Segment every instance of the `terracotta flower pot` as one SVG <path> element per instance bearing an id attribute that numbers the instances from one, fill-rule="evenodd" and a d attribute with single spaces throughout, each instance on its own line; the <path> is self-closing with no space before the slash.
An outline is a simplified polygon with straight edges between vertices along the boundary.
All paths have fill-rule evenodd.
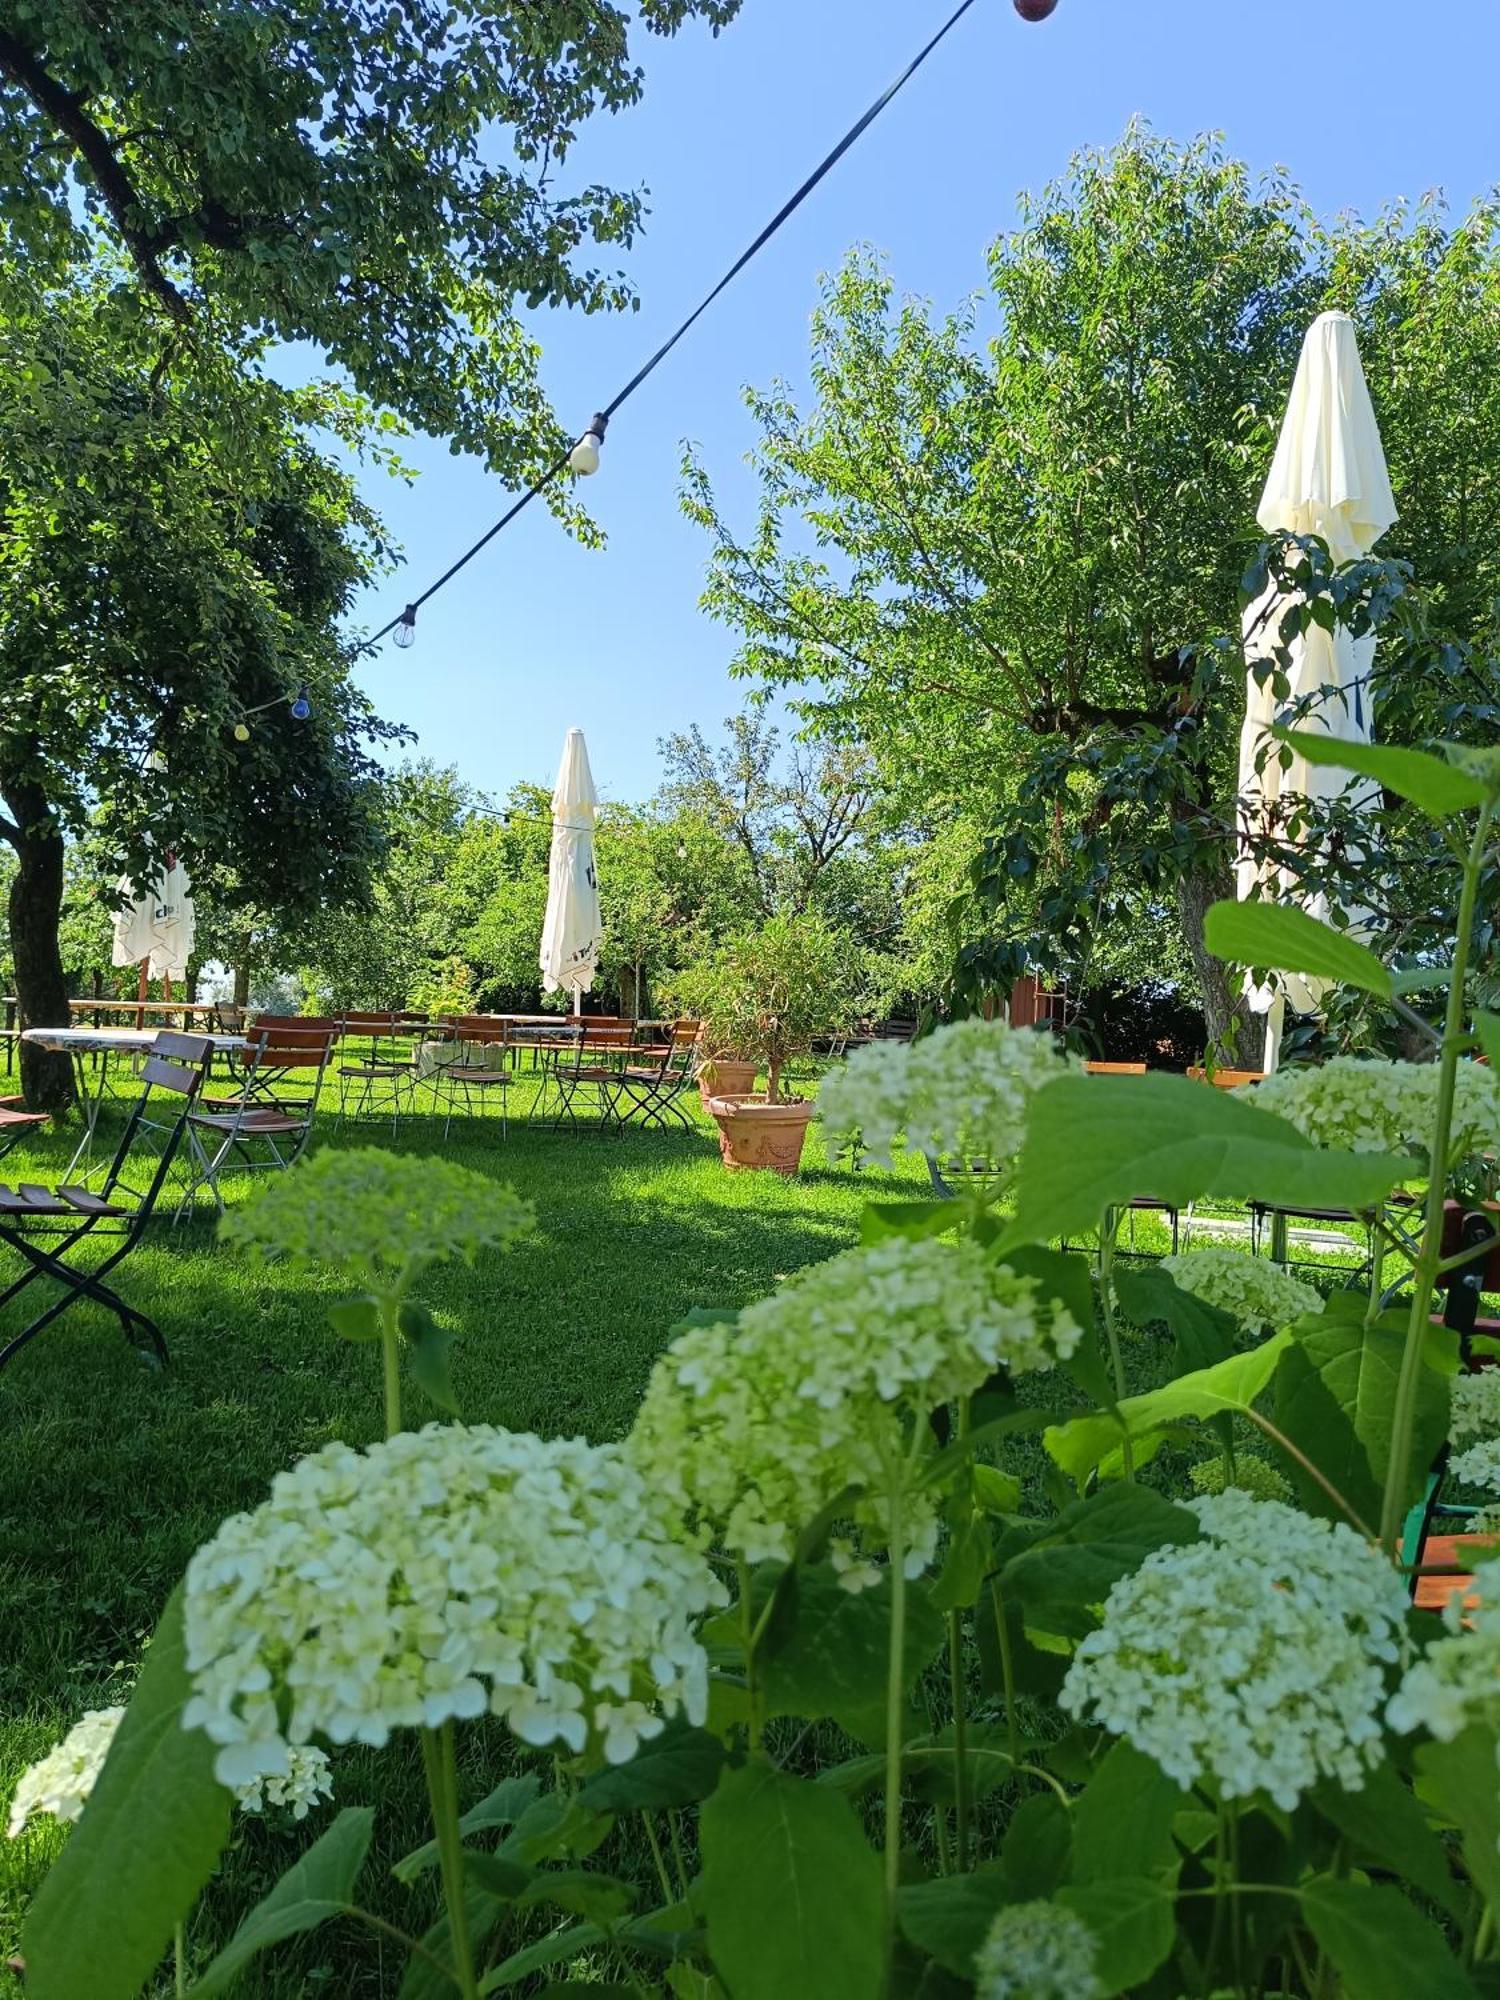
<path id="1" fill-rule="evenodd" d="M 738 1098 L 715 1096 L 708 1101 L 708 1108 L 719 1129 L 722 1162 L 728 1171 L 769 1170 L 792 1178 L 798 1173 L 807 1127 L 813 1115 L 813 1103 L 802 1100 L 772 1104 L 758 1095 Z"/>
<path id="2" fill-rule="evenodd" d="M 706 1061 L 699 1072 L 698 1080 L 700 1097 L 705 1109 L 709 1109 L 714 1097 L 731 1098 L 749 1097 L 755 1092 L 757 1064 L 728 1058 L 719 1058 Z"/>

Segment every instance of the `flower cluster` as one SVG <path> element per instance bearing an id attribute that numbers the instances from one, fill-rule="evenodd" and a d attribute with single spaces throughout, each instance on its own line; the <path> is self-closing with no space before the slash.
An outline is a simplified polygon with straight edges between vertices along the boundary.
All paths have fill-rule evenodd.
<path id="1" fill-rule="evenodd" d="M 126 1710 L 122 1705 L 88 1712 L 50 1752 L 22 1774 L 7 1823 L 8 1836 L 15 1838 L 35 1814 L 47 1815 L 65 1824 L 78 1820 L 89 1798 Z M 290 1747 L 283 1772 L 260 1777 L 236 1789 L 236 1803 L 242 1811 L 258 1813 L 268 1806 L 289 1806 L 296 1821 L 305 1818 L 312 1807 L 333 1797 L 331 1770 L 326 1754 L 314 1745 Z"/>
<path id="2" fill-rule="evenodd" d="M 1336 1056 L 1318 1067 L 1280 1070 L 1252 1088 L 1256 1107 L 1281 1115 L 1317 1145 L 1361 1152 L 1406 1152 L 1425 1159 L 1433 1125 L 1439 1076 L 1439 1065 Z M 1500 1143 L 1500 1078 L 1488 1067 L 1464 1060 L 1457 1067 L 1451 1143 L 1456 1156 L 1465 1156 Z"/>
<path id="3" fill-rule="evenodd" d="M 1291 1501 L 1292 1495 L 1289 1483 L 1277 1468 L 1259 1455 L 1242 1450 L 1236 1450 L 1232 1475 L 1220 1454 L 1193 1463 L 1189 1469 L 1189 1479 L 1195 1493 L 1203 1496 L 1216 1495 L 1228 1490 L 1242 1491 L 1259 1500 Z"/>
<path id="4" fill-rule="evenodd" d="M 1082 1918 L 1058 1904 L 1037 1900 L 1002 1907 L 974 1959 L 976 2000 L 1094 2000 L 1106 1990 L 1097 1973 L 1098 1939 Z"/>
<path id="5" fill-rule="evenodd" d="M 1322 1522 L 1281 1504 L 1233 1491 L 1187 1502 L 1201 1524 L 1203 1540 L 1155 1550 L 1134 1574 L 1113 1585 L 1099 1626 L 1078 1647 L 1060 1696 L 1064 1709 L 1126 1738 L 1185 1788 L 1209 1775 L 1227 1798 L 1263 1791 L 1287 1811 L 1323 1775 L 1353 1790 L 1382 1755 L 1379 1727 L 1386 1667 L 1401 1658 L 1407 1601 L 1401 1581 L 1378 1551 L 1347 1527 Z"/>
<path id="6" fill-rule="evenodd" d="M 1442 1610 L 1445 1634 L 1431 1643 L 1407 1671 L 1386 1712 L 1390 1726 L 1403 1733 L 1422 1727 L 1442 1742 L 1453 1739 L 1473 1720 L 1492 1725 L 1500 1720 L 1500 1556 L 1476 1565 L 1471 1589 L 1450 1593 Z"/>
<path id="7" fill-rule="evenodd" d="M 1017 1373 L 1045 1368 L 1072 1352 L 1083 1332 L 1063 1309 L 1036 1297 L 1034 1283 L 997 1266 L 976 1244 L 895 1238 L 811 1266 L 741 1313 L 737 1321 L 689 1327 L 657 1363 L 625 1450 L 651 1489 L 684 1516 L 703 1542 L 713 1541 L 750 1563 L 790 1558 L 798 1534 L 847 1488 L 861 1489 L 848 1511 L 862 1529 L 865 1552 L 882 1547 L 889 1494 L 907 1491 L 907 1568 L 915 1575 L 931 1558 L 938 1530 L 934 1496 L 915 1491 L 911 1477 L 933 1408 L 972 1393 L 1000 1366 Z M 846 1540 L 834 1550 L 847 1587 L 856 1590 L 877 1574 Z"/>
<path id="8" fill-rule="evenodd" d="M 517 1435 L 491 1427 L 434 1426 L 358 1451 L 333 1443 L 278 1476 L 260 1508 L 228 1519 L 188 1566 L 185 1605 L 187 1660 L 195 1691 L 183 1718 L 222 1746 L 216 1773 L 230 1787 L 288 1773 L 290 1752 L 314 1736 L 381 1746 L 393 1730 L 494 1711 L 527 1743 L 601 1749 L 607 1761 L 622 1762 L 662 1726 L 660 1711 L 704 1718 L 708 1669 L 692 1620 L 724 1596 L 702 1559 L 657 1527 L 648 1491 L 617 1448 Z"/>
<path id="9" fill-rule="evenodd" d="M 1020 1151 L 1034 1093 L 1069 1070 L 1070 1062 L 1045 1032 L 973 1019 L 942 1027 L 916 1042 L 878 1041 L 854 1052 L 820 1087 L 819 1108 L 830 1136 L 858 1135 L 865 1153 L 888 1165 L 902 1134 L 909 1148 L 936 1156 L 951 1154 L 1006 1164 Z"/>
<path id="10" fill-rule="evenodd" d="M 1268 1258 L 1252 1256 L 1225 1246 L 1211 1246 L 1166 1256 L 1161 1264 L 1180 1288 L 1234 1317 L 1244 1335 L 1255 1338 L 1290 1325 L 1304 1315 L 1322 1312 L 1324 1301 L 1317 1291 Z"/>
<path id="11" fill-rule="evenodd" d="M 1460 1485 L 1479 1487 L 1500 1494 L 1500 1437 L 1491 1437 L 1469 1446 L 1464 1452 L 1451 1456 L 1447 1469 L 1449 1476 Z"/>
<path id="12" fill-rule="evenodd" d="M 1500 1369 L 1483 1369 L 1478 1372 L 1462 1374 L 1454 1378 L 1451 1387 L 1449 1439 L 1456 1447 L 1474 1439 L 1500 1438 Z"/>
<path id="13" fill-rule="evenodd" d="M 255 1198 L 224 1216 L 221 1237 L 262 1254 L 281 1253 L 302 1264 L 324 1262 L 365 1273 L 396 1276 L 456 1255 L 471 1260 L 481 1249 L 506 1246 L 533 1229 L 533 1209 L 510 1189 L 482 1175 L 437 1158 L 402 1156 L 371 1147 L 323 1151 L 299 1163 L 289 1174 L 273 1176 Z"/>

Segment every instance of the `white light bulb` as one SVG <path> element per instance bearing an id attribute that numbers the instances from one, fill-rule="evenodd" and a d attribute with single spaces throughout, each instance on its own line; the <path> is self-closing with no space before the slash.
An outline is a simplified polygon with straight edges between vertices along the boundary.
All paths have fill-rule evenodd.
<path id="1" fill-rule="evenodd" d="M 574 446 L 569 457 L 569 466 L 579 476 L 590 476 L 598 472 L 600 465 L 600 440 L 596 433 L 589 431 Z"/>
<path id="2" fill-rule="evenodd" d="M 416 611 L 414 606 L 408 606 L 394 628 L 392 635 L 397 646 L 404 649 L 409 648 L 414 644 Z"/>
<path id="3" fill-rule="evenodd" d="M 251 731 L 249 725 L 242 720 L 234 725 L 233 736 L 237 742 L 243 743 L 250 741 Z"/>

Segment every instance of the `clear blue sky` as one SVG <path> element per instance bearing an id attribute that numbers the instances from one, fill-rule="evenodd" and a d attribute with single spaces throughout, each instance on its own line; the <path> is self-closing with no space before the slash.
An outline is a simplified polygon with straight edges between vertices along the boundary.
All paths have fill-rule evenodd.
<path id="1" fill-rule="evenodd" d="M 1372 211 L 1389 198 L 1441 186 L 1457 208 L 1500 177 L 1493 85 L 1500 72 L 1500 5 L 1482 0 L 1062 0 L 1049 23 L 1024 25 L 1008 0 L 980 0 L 916 79 L 616 420 L 588 499 L 609 538 L 605 551 L 581 550 L 536 506 L 422 611 L 416 647 L 365 659 L 360 677 L 382 714 L 417 729 L 420 750 L 496 794 L 521 777 L 550 782 L 568 725 L 584 727 L 600 792 L 617 800 L 644 797 L 658 781 L 657 738 L 695 721 L 712 730 L 744 697 L 727 672 L 735 637 L 699 612 L 704 538 L 677 510 L 680 442 L 694 438 L 724 496 L 744 506 L 751 491 L 741 460 L 754 440 L 740 386 L 782 376 L 801 389 L 816 278 L 862 240 L 888 252 L 898 284 L 948 308 L 983 281 L 985 246 L 1013 222 L 1015 191 L 1051 179 L 1078 145 L 1111 143 L 1135 113 L 1177 139 L 1216 128 L 1253 167 L 1287 166 L 1320 212 Z M 742 249 L 827 148 L 951 11 L 952 0 L 746 0 L 740 19 L 716 41 L 696 28 L 665 44 L 645 38 L 646 93 L 637 109 L 591 127 L 573 157 L 574 173 L 650 190 L 649 227 L 627 262 L 642 299 L 638 315 L 541 318 L 546 382 L 564 425 L 582 427 Z M 372 475 L 367 489 L 407 554 L 406 568 L 370 597 L 367 625 L 381 625 L 504 510 L 509 496 L 494 479 L 438 442 L 416 438 L 406 454 L 422 471 L 412 489 Z"/>

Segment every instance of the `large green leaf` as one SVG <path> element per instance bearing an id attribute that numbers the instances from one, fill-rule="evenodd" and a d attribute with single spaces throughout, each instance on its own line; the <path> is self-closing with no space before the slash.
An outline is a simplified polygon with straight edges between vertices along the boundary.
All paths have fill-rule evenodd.
<path id="1" fill-rule="evenodd" d="M 976 1873 L 950 1876 L 902 1887 L 897 1896 L 897 1920 L 904 1936 L 945 1969 L 959 1977 L 972 1979 L 975 1957 L 1001 1907 L 1017 1898 L 1002 1874 L 989 1869 Z M 792 1988 L 784 1998 L 791 2000 Z"/>
<path id="2" fill-rule="evenodd" d="M 1155 1074 L 1132 1080 L 1127 1090 L 1084 1076 L 1065 1076 L 1036 1093 L 1020 1158 L 1015 1213 L 1000 1246 L 1002 1256 L 1018 1245 L 1047 1242 L 1096 1227 L 1106 1209 L 1149 1195 L 1179 1208 L 1202 1196 L 1263 1200 L 1291 1207 L 1375 1208 L 1410 1169 L 1410 1162 L 1381 1155 L 1316 1149 L 1290 1124 L 1238 1096 L 1177 1075 Z"/>
<path id="3" fill-rule="evenodd" d="M 1351 1842 L 1356 1856 L 1367 1857 L 1402 1876 L 1456 1920 L 1463 1921 L 1463 1899 L 1449 1865 L 1448 1856 L 1419 1800 L 1392 1763 L 1384 1762 L 1368 1773 L 1359 1790 L 1346 1790 L 1329 1779 L 1319 1784 L 1311 1795 L 1315 1808 Z M 1488 1785 L 1492 1834 L 1500 1831 L 1500 1788 Z"/>
<path id="4" fill-rule="evenodd" d="M 1014 1899 L 1020 1901 L 1051 1898 L 1066 1875 L 1072 1855 L 1074 1829 L 1072 1812 L 1055 1793 L 1047 1789 L 1026 1797 L 1014 1811 L 1007 1826 L 1001 1848 L 1000 1871 Z"/>
<path id="5" fill-rule="evenodd" d="M 349 1913 L 356 1880 L 368 1853 L 375 1815 L 370 1807 L 345 1808 L 240 1925 L 229 1942 L 190 1989 L 190 2000 L 204 2000 L 227 1989 L 250 1959 L 276 1943 Z"/>
<path id="6" fill-rule="evenodd" d="M 820 2000 L 877 2000 L 883 1989 L 884 1892 L 880 1864 L 848 1802 L 832 1790 L 757 1764 L 726 1773 L 701 1813 L 702 1893 L 711 1959 L 735 2000 L 785 2000 L 793 1994 L 818 1995 Z"/>
<path id="7" fill-rule="evenodd" d="M 400 1331 L 408 1345 L 409 1365 L 412 1378 L 432 1402 L 449 1414 L 458 1416 L 459 1408 L 451 1379 L 450 1364 L 451 1332 L 439 1325 L 428 1308 L 418 1302 L 407 1300 L 401 1305 L 399 1317 Z"/>
<path id="8" fill-rule="evenodd" d="M 1158 1323 L 1166 1325 L 1176 1341 L 1178 1373 L 1191 1373 L 1207 1368 L 1229 1357 L 1236 1348 L 1237 1326 L 1233 1316 L 1178 1286 L 1160 1265 L 1149 1265 L 1136 1270 L 1122 1269 L 1115 1274 L 1115 1290 L 1120 1306 L 1133 1323 L 1143 1328 Z"/>
<path id="9" fill-rule="evenodd" d="M 1445 760 L 1406 747 L 1349 742 L 1309 732 L 1278 729 L 1273 732 L 1277 739 L 1293 747 L 1309 764 L 1345 770 L 1370 777 L 1386 789 L 1410 801 L 1431 819 L 1441 822 L 1484 803 L 1487 793 L 1482 781 Z"/>
<path id="10" fill-rule="evenodd" d="M 510 1827 L 537 1801 L 540 1781 L 533 1772 L 505 1778 L 485 1798 L 463 1815 L 459 1826 L 464 1836 L 500 1827 Z M 426 1843 L 394 1864 L 392 1872 L 400 1882 L 409 1883 L 424 1869 L 438 1865 L 439 1850 L 435 1840 Z"/>
<path id="11" fill-rule="evenodd" d="M 1163 1545 L 1195 1541 L 1200 1533 L 1195 1516 L 1139 1483 L 1111 1484 L 1065 1510 L 1022 1550 L 1004 1562 L 999 1578 L 1002 1595 L 1023 1605 L 1027 1623 L 1048 1631 L 1081 1636 L 1094 1623 L 1086 1609 L 1101 1603 L 1115 1581 L 1137 1569 L 1148 1554 Z"/>
<path id="12" fill-rule="evenodd" d="M 1492 1066 L 1500 1067 L 1500 1016 L 1483 1010 L 1475 1010 L 1472 1026 L 1484 1054 Z"/>
<path id="13" fill-rule="evenodd" d="M 826 1565 L 811 1565 L 799 1570 L 792 1612 L 762 1656 L 762 1687 L 768 1715 L 795 1715 L 808 1720 L 847 1715 L 885 1700 L 891 1609 L 890 1577 L 869 1590 L 853 1593 L 842 1587 L 835 1572 Z M 908 1689 L 944 1643 L 947 1627 L 923 1588 L 908 1584 L 903 1665 Z"/>
<path id="14" fill-rule="evenodd" d="M 1072 1819 L 1073 1875 L 1077 1883 L 1128 1877 L 1153 1876 L 1176 1869 L 1178 1854 L 1172 1827 L 1185 1799 L 1181 1787 L 1153 1761 L 1122 1740 L 1114 1744 L 1075 1803 Z"/>
<path id="15" fill-rule="evenodd" d="M 1497 1742 L 1495 1730 L 1475 1723 L 1448 1742 L 1424 1742 L 1416 1752 L 1415 1762 L 1420 1792 L 1461 1834 L 1464 1863 L 1481 1895 L 1491 1908 L 1500 1908 L 1500 1785 L 1496 1784 Z"/>
<path id="16" fill-rule="evenodd" d="M 1317 1875 L 1301 1886 L 1303 1912 L 1316 1940 L 1338 1974 L 1347 2000 L 1442 2000 L 1475 2000 L 1475 1991 L 1446 1944 L 1441 1932 L 1395 1887 Z"/>
<path id="17" fill-rule="evenodd" d="M 1056 1899 L 1086 1922 L 1098 1941 L 1095 1968 L 1100 1981 L 1100 1994 L 1110 1996 L 1131 1990 L 1146 1982 L 1170 1954 L 1175 1936 L 1173 1894 L 1157 1879 L 1115 1878 L 1065 1886 Z"/>
<path id="18" fill-rule="evenodd" d="M 1276 1424 L 1366 1521 L 1378 1518 L 1388 1461 L 1396 1391 L 1405 1343 L 1404 1326 L 1394 1315 L 1367 1326 L 1365 1301 L 1356 1294 L 1344 1293 L 1332 1297 L 1323 1313 L 1297 1322 L 1276 1374 Z M 1402 1506 L 1414 1500 L 1447 1430 L 1449 1393 L 1445 1379 L 1424 1365 L 1418 1383 L 1410 1485 Z M 1344 1518 L 1327 1493 L 1293 1460 L 1283 1467 L 1295 1482 L 1303 1504 L 1313 1512 Z"/>
<path id="19" fill-rule="evenodd" d="M 706 1730 L 692 1727 L 680 1719 L 668 1724 L 658 1736 L 644 1743 L 630 1762 L 604 1770 L 586 1782 L 579 1794 L 584 1805 L 615 1811 L 632 1809 L 655 1810 L 687 1805 L 707 1797 L 715 1787 L 726 1756 L 722 1742 Z"/>
<path id="20" fill-rule="evenodd" d="M 1107 1460 L 1118 1465 L 1122 1426 L 1137 1443 L 1136 1458 L 1138 1464 L 1154 1450 L 1153 1438 L 1163 1427 L 1187 1420 L 1203 1421 L 1226 1412 L 1245 1412 L 1266 1388 L 1293 1336 L 1284 1330 L 1258 1346 L 1203 1370 L 1184 1375 L 1156 1390 L 1123 1401 L 1116 1414 L 1094 1413 L 1046 1431 L 1043 1442 L 1051 1458 L 1081 1487 Z"/>
<path id="21" fill-rule="evenodd" d="M 1204 941 L 1215 957 L 1242 965 L 1308 975 L 1390 999 L 1392 991 L 1391 975 L 1377 956 L 1358 941 L 1289 904 L 1222 900 L 1210 906 L 1204 917 Z"/>
<path id="22" fill-rule="evenodd" d="M 22 1950 L 28 1966 L 28 1994 L 40 2000 L 135 2000 L 213 1871 L 229 1832 L 230 1796 L 213 1776 L 216 1748 L 202 1731 L 182 1728 L 181 1716 L 191 1690 L 184 1659 L 181 1587 L 171 1598 L 145 1655 L 140 1678 L 83 1815 L 38 1892 L 22 1934 Z"/>

